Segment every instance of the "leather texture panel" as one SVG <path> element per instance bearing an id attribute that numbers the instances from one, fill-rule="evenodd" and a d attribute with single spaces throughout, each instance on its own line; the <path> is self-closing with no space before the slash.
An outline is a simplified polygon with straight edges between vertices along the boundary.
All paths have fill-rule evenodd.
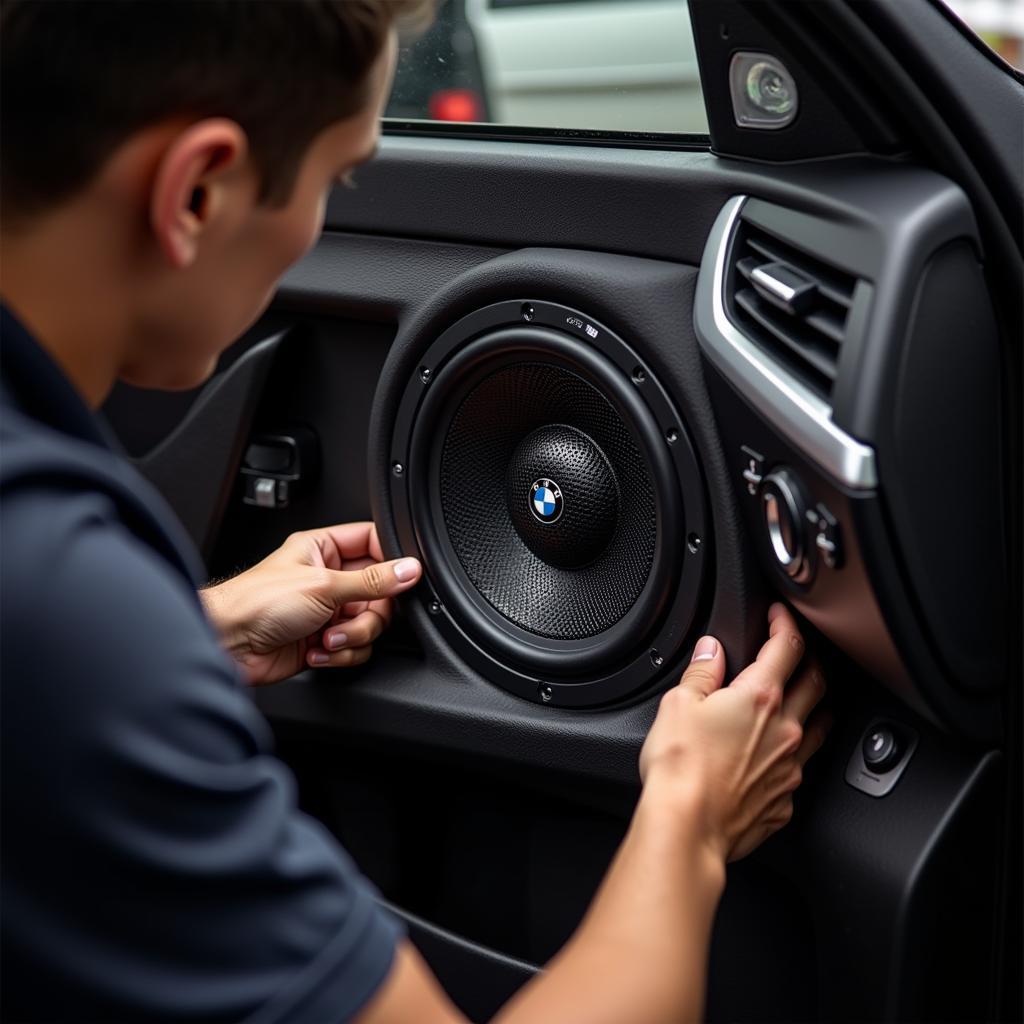
<path id="1" fill-rule="evenodd" d="M 362 235 L 325 231 L 312 251 L 288 271 L 281 283 L 275 301 L 276 308 L 298 307 L 311 312 L 343 313 L 346 317 L 373 320 L 397 321 L 454 277 L 502 253 L 500 248 Z"/>

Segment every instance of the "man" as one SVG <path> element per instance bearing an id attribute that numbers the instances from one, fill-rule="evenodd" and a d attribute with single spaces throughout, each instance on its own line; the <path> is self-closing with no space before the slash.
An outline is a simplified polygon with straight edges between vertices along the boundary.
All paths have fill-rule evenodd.
<path id="1" fill-rule="evenodd" d="M 284 269 L 315 243 L 330 186 L 372 155 L 394 67 L 398 19 L 422 12 L 423 0 L 337 0 L 55 3 L 6 0 L 2 17 L 2 463 L 3 991 L 5 1019 L 198 1020 L 428 1022 L 461 1019 L 411 945 L 325 829 L 296 810 L 292 777 L 271 755 L 268 731 L 238 684 L 280 681 L 303 667 L 347 666 L 366 659 L 389 614 L 391 598 L 417 584 L 421 568 L 414 558 L 384 563 L 372 524 L 349 524 L 295 535 L 259 566 L 196 597 L 196 557 L 158 496 L 116 455 L 94 414 L 117 379 L 158 388 L 195 387 L 211 373 L 219 353 L 260 315 Z M 788 819 L 802 765 L 822 741 L 821 724 L 802 728 L 824 689 L 817 669 L 800 666 L 803 644 L 791 615 L 777 605 L 770 614 L 770 635 L 756 662 L 724 689 L 725 655 L 713 637 L 702 638 L 681 684 L 666 694 L 640 760 L 644 786 L 632 826 L 582 926 L 544 975 L 527 986 L 499 1015 L 505 1021 L 643 1022 L 694 1019 L 701 1011 L 709 934 L 728 859 L 743 856 Z"/>

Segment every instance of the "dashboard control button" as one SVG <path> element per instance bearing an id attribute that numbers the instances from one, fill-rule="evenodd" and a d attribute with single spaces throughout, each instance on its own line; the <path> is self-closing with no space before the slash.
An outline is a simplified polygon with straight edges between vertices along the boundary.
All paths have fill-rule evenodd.
<path id="1" fill-rule="evenodd" d="M 869 771 L 879 774 L 883 774 L 896 764 L 900 759 L 902 752 L 898 739 L 893 729 L 885 725 L 879 725 L 867 733 L 862 742 L 862 753 L 865 765 Z"/>
<path id="2" fill-rule="evenodd" d="M 744 455 L 744 462 L 745 466 L 742 476 L 746 484 L 747 493 L 752 496 L 756 496 L 758 490 L 764 478 L 764 455 L 745 445 L 741 449 Z"/>
<path id="3" fill-rule="evenodd" d="M 805 535 L 805 505 L 799 484 L 793 474 L 785 469 L 777 469 L 764 478 L 761 492 L 765 522 L 770 546 L 775 561 L 788 576 L 798 582 L 805 582 L 810 574 L 810 562 L 806 556 Z"/>

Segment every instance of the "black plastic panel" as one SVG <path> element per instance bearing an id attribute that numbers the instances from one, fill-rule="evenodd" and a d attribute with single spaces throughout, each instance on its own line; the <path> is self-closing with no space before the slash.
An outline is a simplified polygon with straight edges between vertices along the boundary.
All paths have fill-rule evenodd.
<path id="1" fill-rule="evenodd" d="M 438 912 L 446 929 L 498 952 L 542 963 L 572 931 L 607 864 L 639 786 L 634 763 L 647 709 L 635 707 L 624 720 L 606 713 L 553 713 L 545 724 L 527 713 L 534 707 L 481 683 L 458 668 L 384 655 L 358 673 L 307 674 L 293 683 L 259 691 L 258 702 L 277 724 L 286 751 L 309 785 L 328 796 L 309 805 L 340 834 L 389 899 Z M 999 755 L 961 750 L 835 658 L 826 659 L 836 724 L 826 745 L 809 764 L 793 823 L 750 859 L 732 867 L 715 934 L 707 1016 L 713 1020 L 830 1020 L 985 1019 L 989 997 L 987 967 L 993 955 L 998 837 L 1003 773 Z M 868 725 L 880 717 L 906 725 L 921 739 L 893 792 L 879 800 L 847 784 L 845 767 Z M 330 782 L 332 769 L 351 779 L 340 788 Z M 930 973 L 936 963 L 948 966 L 940 977 Z"/>
<path id="2" fill-rule="evenodd" d="M 700 78 L 709 120 L 713 145 L 716 151 L 780 162 L 861 152 L 898 152 L 902 147 L 898 136 L 863 97 L 863 82 L 842 73 L 835 59 L 789 35 L 784 43 L 768 26 L 773 5 L 732 0 L 690 0 L 689 7 L 700 66 Z M 782 61 L 794 79 L 799 93 L 799 108 L 795 120 L 785 128 L 767 131 L 736 126 L 730 95 L 729 68 L 732 55 L 738 51 L 768 53 Z"/>
<path id="3" fill-rule="evenodd" d="M 283 334 L 278 334 L 258 343 L 207 386 L 173 432 L 151 451 L 136 461 L 140 471 L 174 503 L 175 512 L 201 552 L 208 554 L 219 527 L 267 376 L 281 345 Z"/>
<path id="4" fill-rule="evenodd" d="M 902 349 L 882 390 L 889 413 L 880 436 L 879 461 L 886 505 L 899 541 L 899 552 L 932 641 L 954 682 L 972 692 L 997 690 L 1005 681 L 1007 662 L 1007 549 L 1004 514 L 1003 439 L 1005 418 L 1001 406 L 998 338 L 990 301 L 973 246 L 963 240 L 939 250 L 924 269 L 913 302 Z"/>
<path id="5" fill-rule="evenodd" d="M 297 326 L 277 355 L 271 379 L 252 418 L 251 434 L 282 432 L 293 424 L 311 431 L 319 440 L 321 466 L 315 487 L 298 492 L 288 508 L 268 509 L 242 504 L 241 483 L 234 473 L 227 481 L 231 494 L 217 542 L 209 558 L 211 577 L 222 577 L 254 563 L 279 545 L 290 532 L 331 523 L 362 520 L 369 517 L 369 496 L 366 485 L 366 433 L 375 383 L 393 336 L 393 328 L 385 324 L 338 321 L 315 316 L 295 316 Z"/>
<path id="6" fill-rule="evenodd" d="M 758 195 L 798 208 L 820 204 L 826 194 L 836 209 L 857 209 L 862 199 L 943 182 L 939 176 L 920 168 L 877 158 L 853 157 L 813 163 L 768 167 L 705 153 L 565 147 L 548 144 L 384 136 L 378 158 L 361 170 L 358 192 L 337 188 L 331 195 L 325 224 L 330 231 L 418 237 L 511 249 L 532 246 L 560 246 L 653 257 L 698 265 L 712 224 L 725 201 L 734 194 Z M 310 258 L 323 262 L 327 254 L 317 251 Z M 285 282 L 291 287 L 302 265 Z M 344 295 L 344 278 L 337 274 Z M 336 259 L 344 256 L 335 246 Z"/>

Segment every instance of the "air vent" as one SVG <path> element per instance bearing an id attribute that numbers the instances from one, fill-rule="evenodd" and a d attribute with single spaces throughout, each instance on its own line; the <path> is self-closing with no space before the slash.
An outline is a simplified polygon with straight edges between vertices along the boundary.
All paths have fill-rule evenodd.
<path id="1" fill-rule="evenodd" d="M 829 399 L 836 376 L 840 348 L 844 342 L 857 280 L 746 222 L 740 220 L 733 249 L 726 301 L 731 317 L 744 333 L 820 396 Z"/>

